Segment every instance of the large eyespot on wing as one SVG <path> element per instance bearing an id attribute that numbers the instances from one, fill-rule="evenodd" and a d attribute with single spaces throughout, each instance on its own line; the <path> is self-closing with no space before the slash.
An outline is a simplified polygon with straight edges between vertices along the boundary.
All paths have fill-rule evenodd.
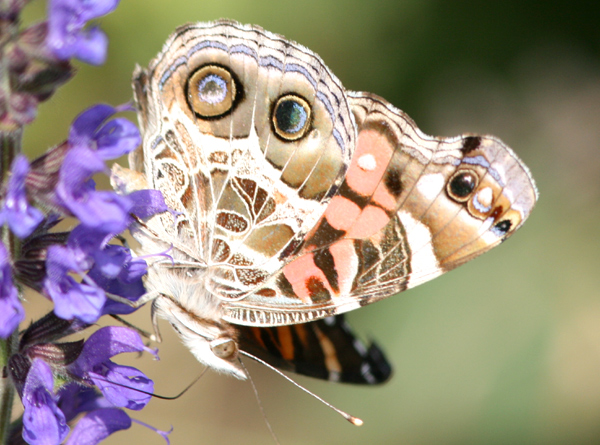
<path id="1" fill-rule="evenodd" d="M 233 107 L 236 97 L 236 83 L 230 71 L 223 67 L 216 65 L 204 65 L 190 75 L 187 85 L 187 96 L 189 105 L 196 115 L 202 118 L 213 118 L 222 116 L 231 111 Z"/>
<path id="2" fill-rule="evenodd" d="M 469 170 L 463 170 L 455 173 L 448 181 L 446 190 L 450 198 L 458 202 L 464 202 L 468 200 L 472 193 L 476 188 L 479 181 L 477 174 L 473 171 Z"/>
<path id="3" fill-rule="evenodd" d="M 290 94 L 286 94 L 278 99 L 273 108 L 272 115 L 272 123 L 275 134 L 285 140 L 292 141 L 298 140 L 307 134 L 311 120 L 311 109 L 307 101 L 298 95 Z"/>

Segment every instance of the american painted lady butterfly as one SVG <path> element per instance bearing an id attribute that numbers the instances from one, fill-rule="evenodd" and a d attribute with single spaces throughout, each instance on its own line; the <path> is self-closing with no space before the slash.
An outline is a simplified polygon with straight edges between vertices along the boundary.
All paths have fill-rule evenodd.
<path id="1" fill-rule="evenodd" d="M 358 342 L 340 314 L 406 290 L 454 268 L 498 245 L 522 225 L 535 204 L 537 191 L 527 168 L 499 139 L 488 136 L 464 135 L 448 139 L 425 136 L 408 116 L 383 99 L 369 93 L 347 91 L 316 54 L 306 48 L 260 28 L 226 21 L 212 23 L 187 25 L 177 29 L 147 69 L 135 69 L 134 87 L 143 135 L 143 146 L 129 156 L 130 170 L 115 167 L 113 182 L 122 191 L 150 188 L 159 189 L 177 216 L 165 213 L 139 223 L 133 235 L 140 243 L 139 255 L 171 250 L 173 261 L 156 263 L 149 270 L 146 286 L 154 296 L 153 313 L 169 321 L 198 360 L 213 369 L 244 379 L 248 376 L 236 357 L 240 354 L 252 355 L 278 368 L 333 381 L 372 384 L 384 382 L 392 371 L 379 348 Z"/>

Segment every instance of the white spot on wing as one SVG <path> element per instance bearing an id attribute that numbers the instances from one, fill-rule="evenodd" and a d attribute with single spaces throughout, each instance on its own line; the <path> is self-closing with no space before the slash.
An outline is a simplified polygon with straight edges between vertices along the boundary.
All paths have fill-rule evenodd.
<path id="1" fill-rule="evenodd" d="M 422 195 L 429 200 L 435 199 L 443 189 L 445 182 L 444 176 L 440 172 L 435 174 L 431 174 L 423 175 L 419 180 L 416 185 L 417 188 Z"/>
<path id="2" fill-rule="evenodd" d="M 489 187 L 485 187 L 473 196 L 473 205 L 478 211 L 482 213 L 486 213 L 490 211 L 493 200 L 493 190 Z"/>
<path id="3" fill-rule="evenodd" d="M 359 167 L 363 170 L 366 171 L 374 171 L 377 166 L 376 160 L 374 156 L 371 154 L 364 154 L 359 158 L 357 162 Z"/>
<path id="4" fill-rule="evenodd" d="M 408 212 L 402 210 L 397 213 L 405 230 L 409 247 L 411 251 L 411 257 L 410 262 L 412 271 L 407 283 L 407 287 L 411 288 L 415 286 L 431 279 L 443 273 L 436 256 L 432 242 L 431 233 L 428 227 L 424 224 L 416 219 Z"/>

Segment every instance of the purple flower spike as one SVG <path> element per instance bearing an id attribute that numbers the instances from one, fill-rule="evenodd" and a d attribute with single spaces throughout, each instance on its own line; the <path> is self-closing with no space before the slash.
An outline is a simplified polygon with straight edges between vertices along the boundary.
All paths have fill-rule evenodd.
<path id="1" fill-rule="evenodd" d="M 48 256 L 46 264 L 47 270 L 47 277 L 44 283 L 44 288 L 48 295 L 54 302 L 54 311 L 57 316 L 64 319 L 76 318 L 86 323 L 94 323 L 101 315 L 101 311 L 106 299 L 105 293 L 97 287 L 75 281 L 69 274 L 71 272 L 84 273 L 75 261 L 71 249 L 61 246 L 51 246 L 48 250 Z"/>
<path id="2" fill-rule="evenodd" d="M 102 16 L 114 10 L 118 4 L 118 0 L 50 0 L 49 5 L 48 36 L 46 43 L 55 56 L 62 60 L 67 60 L 74 57 L 93 65 L 101 65 L 105 60 L 108 40 L 104 33 L 96 27 L 89 29 L 83 29 L 88 21 Z"/>
<path id="3" fill-rule="evenodd" d="M 79 420 L 67 442 L 67 445 L 78 445 L 82 444 L 89 445 L 94 445 L 99 443 L 113 433 L 117 431 L 130 428 L 132 422 L 129 416 L 123 410 L 115 408 L 103 408 L 87 413 L 84 417 Z"/>
<path id="4" fill-rule="evenodd" d="M 152 397 L 148 394 L 153 392 L 153 382 L 140 371 L 131 367 L 116 364 L 109 359 L 115 355 L 126 352 L 136 352 L 147 351 L 153 353 L 150 349 L 145 347 L 139 335 L 134 331 L 128 328 L 111 326 L 102 328 L 92 334 L 85 344 L 82 352 L 78 358 L 70 367 L 70 371 L 75 375 L 87 380 L 91 380 L 100 390 L 106 399 L 115 406 L 138 410 L 142 409 Z"/>
<path id="5" fill-rule="evenodd" d="M 43 215 L 39 210 L 34 207 L 30 206 L 27 200 L 25 188 L 25 181 L 29 168 L 29 162 L 25 156 L 20 155 L 14 159 L 11 169 L 12 175 L 8 183 L 8 187 L 2 211 L 0 213 L 0 222 L 7 222 L 12 232 L 20 238 L 24 238 L 30 235 L 43 219 Z"/>
<path id="6" fill-rule="evenodd" d="M 53 392 L 54 381 L 50 366 L 40 359 L 34 359 L 28 374 L 22 396 L 22 401 L 24 406 L 23 423 L 23 439 L 29 444 L 57 444 L 62 442 L 66 437 L 69 431 L 64 415 L 57 405 L 57 397 Z"/>
<path id="7" fill-rule="evenodd" d="M 3 243 L 0 242 L 0 338 L 8 338 L 19 325 L 21 321 L 25 318 L 25 312 L 18 296 L 18 292 L 13 283 L 11 268 L 8 259 L 8 253 Z"/>

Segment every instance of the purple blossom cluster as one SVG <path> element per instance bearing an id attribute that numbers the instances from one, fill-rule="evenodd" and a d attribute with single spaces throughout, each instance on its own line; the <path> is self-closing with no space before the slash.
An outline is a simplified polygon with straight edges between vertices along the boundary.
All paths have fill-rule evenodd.
<path id="1" fill-rule="evenodd" d="M 123 409 L 140 410 L 149 402 L 154 383 L 136 368 L 116 364 L 110 360 L 113 356 L 126 352 L 149 352 L 156 356 L 155 351 L 145 347 L 139 335 L 129 328 L 112 326 L 99 329 L 85 341 L 67 342 L 56 342 L 65 336 L 85 329 L 88 325 L 75 321 L 61 320 L 51 313 L 30 326 L 22 335 L 18 352 L 10 357 L 8 368 L 10 377 L 15 384 L 24 406 L 24 414 L 21 421 L 23 439 L 30 444 L 64 443 L 65 439 L 67 444 L 96 444 L 112 433 L 130 427 L 132 420 Z M 65 383 L 55 391 L 57 376 L 61 376 Z M 78 416 L 82 416 L 71 431 L 69 426 Z"/>
<path id="2" fill-rule="evenodd" d="M 67 139 L 31 162 L 17 151 L 0 192 L 0 224 L 9 235 L 0 244 L 0 340 L 10 352 L 5 358 L 4 377 L 21 398 L 24 412 L 19 421 L 13 423 L 9 438 L 18 437 L 30 444 L 96 444 L 114 432 L 131 427 L 132 420 L 126 410 L 140 410 L 150 401 L 154 383 L 139 370 L 114 363 L 110 358 L 125 352 L 148 352 L 156 357 L 156 352 L 146 347 L 136 330 L 125 327 L 106 327 L 96 330 L 87 340 L 69 341 L 64 338 L 91 328 L 103 314 L 129 314 L 136 309 L 135 303 L 145 292 L 142 279 L 147 269 L 146 260 L 134 257 L 127 246 L 114 242 L 132 223 L 168 210 L 161 194 L 155 190 L 143 190 L 124 195 L 96 189 L 93 175 L 108 172 L 106 162 L 130 153 L 142 142 L 139 130 L 128 120 L 114 115 L 132 109 L 128 105 L 116 107 L 102 104 L 93 106 L 75 118 Z M 119 0 L 49 0 L 48 20 L 22 31 L 17 28 L 24 0 L 6 0 L 0 6 L 0 20 L 9 31 L 7 43 L 0 51 L 9 81 L 0 83 L 0 133 L 21 135 L 23 127 L 35 118 L 37 104 L 48 97 L 71 76 L 70 58 L 76 58 L 91 64 L 101 64 L 106 56 L 107 38 L 98 27 L 86 28 L 87 22 L 115 10 Z M 9 347 L 26 315 L 21 301 L 20 289 L 27 286 L 53 301 L 54 310 L 18 334 L 18 348 Z M 69 232 L 56 231 L 57 224 L 65 217 L 75 218 L 79 223 Z M 1 145 L 3 151 L 13 148 Z"/>

